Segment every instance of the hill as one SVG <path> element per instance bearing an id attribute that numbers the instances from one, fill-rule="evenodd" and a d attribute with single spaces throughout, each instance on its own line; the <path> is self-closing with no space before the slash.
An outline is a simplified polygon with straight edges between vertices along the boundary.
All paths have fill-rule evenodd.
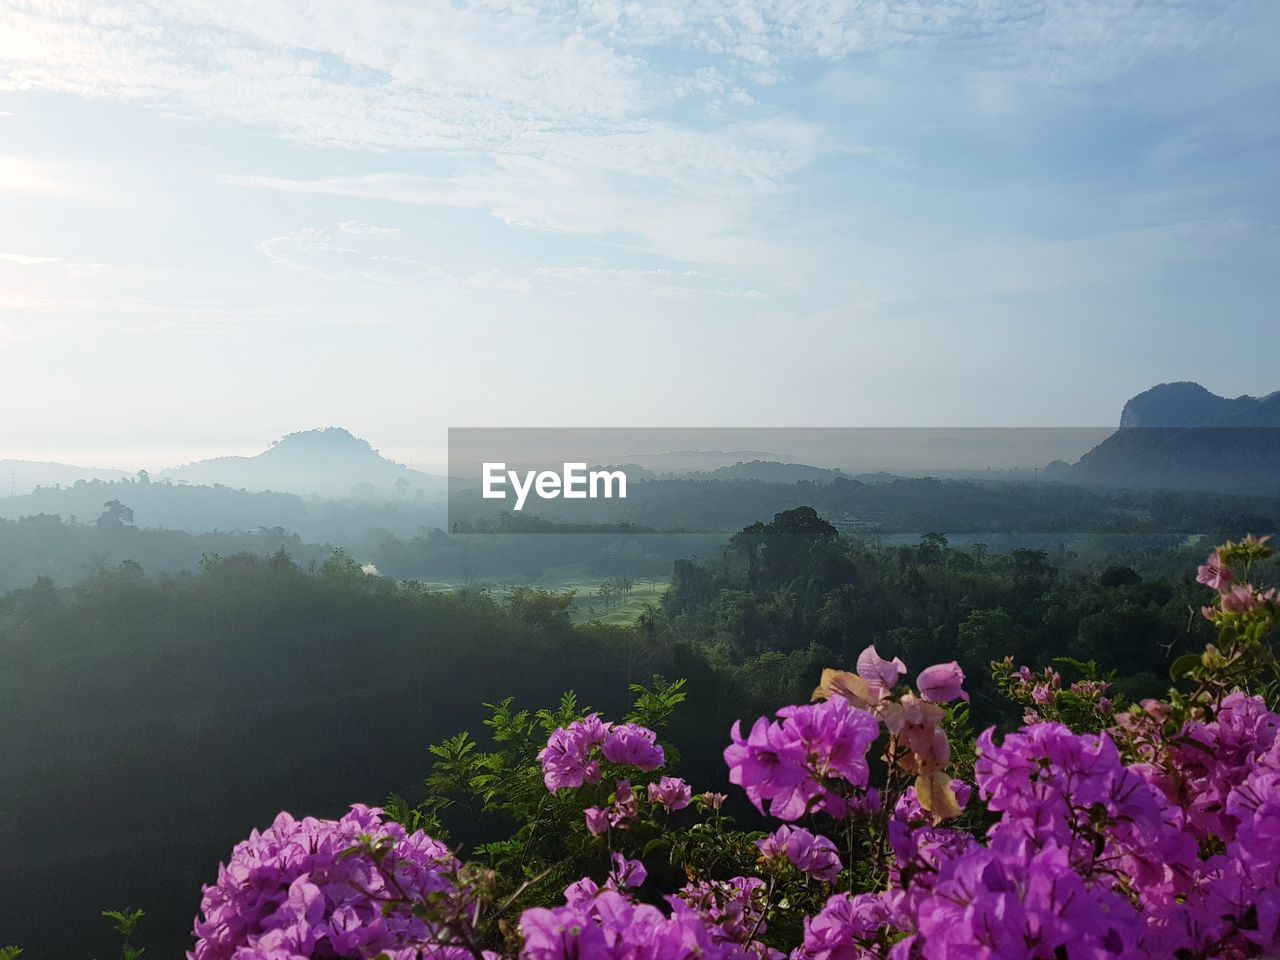
<path id="1" fill-rule="evenodd" d="M 49 461 L 34 461 L 14 459 L 0 459 L 0 496 L 28 494 L 36 488 L 72 484 L 80 480 L 120 480 L 130 475 L 121 470 L 79 466 Z"/>
<path id="2" fill-rule="evenodd" d="M 1280 391 L 1260 398 L 1244 395 L 1230 399 L 1216 395 L 1197 383 L 1184 381 L 1157 385 L 1130 399 L 1122 409 L 1120 428 L 1156 428 L 1163 429 L 1209 427 L 1280 427 Z"/>
<path id="3" fill-rule="evenodd" d="M 1280 391 L 1261 397 L 1243 395 L 1232 399 L 1218 396 L 1195 382 L 1178 382 L 1158 385 L 1128 400 L 1121 413 L 1120 429 L 1080 458 L 1068 473 L 1057 469 L 1054 476 L 1079 482 L 1121 486 L 1242 491 L 1280 491 Z"/>
<path id="4" fill-rule="evenodd" d="M 164 478 L 202 485 L 222 485 L 238 489 L 285 492 L 335 498 L 398 499 L 436 499 L 448 489 L 445 477 L 425 473 L 383 457 L 368 442 L 337 426 L 289 434 L 261 453 L 251 457 L 225 456 L 197 462 L 162 472 Z"/>

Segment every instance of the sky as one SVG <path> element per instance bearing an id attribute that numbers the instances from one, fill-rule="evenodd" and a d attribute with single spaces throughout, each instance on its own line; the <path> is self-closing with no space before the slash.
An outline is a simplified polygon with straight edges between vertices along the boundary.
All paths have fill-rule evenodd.
<path id="1" fill-rule="evenodd" d="M 1280 292 L 1280 57 L 1280 5 L 1271 0 L 663 0 L 498 3 L 174 0 L 98 4 L 0 0 L 0 456 L 148 468 L 224 453 L 254 453 L 288 431 L 339 424 L 410 464 L 435 462 L 447 426 L 1089 426 L 1115 423 L 1125 399 L 1158 382 L 1194 379 L 1224 396 L 1280 390 L 1275 337 Z"/>

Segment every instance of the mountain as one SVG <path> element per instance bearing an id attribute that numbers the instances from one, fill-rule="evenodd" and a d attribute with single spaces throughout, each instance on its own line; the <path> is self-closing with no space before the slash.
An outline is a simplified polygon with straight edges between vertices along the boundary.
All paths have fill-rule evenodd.
<path id="1" fill-rule="evenodd" d="M 1232 399 L 1216 395 L 1197 383 L 1184 381 L 1157 385 L 1130 399 L 1124 406 L 1120 421 L 1121 428 L 1257 427 L 1280 427 L 1280 390 L 1260 398 L 1243 395 Z"/>
<path id="2" fill-rule="evenodd" d="M 0 459 L 0 497 L 30 494 L 36 487 L 69 486 L 80 480 L 118 480 L 130 475 L 120 470 L 85 467 L 48 461 L 34 461 L 11 459 Z"/>
<path id="3" fill-rule="evenodd" d="M 1280 490 L 1280 391 L 1261 397 L 1222 398 L 1194 382 L 1160 383 L 1127 401 L 1121 414 L 1120 429 L 1080 458 L 1067 474 L 1060 469 L 1054 472 L 1055 478 L 1114 486 L 1163 487 L 1172 489 L 1257 490 Z"/>
<path id="4" fill-rule="evenodd" d="M 802 481 L 820 482 L 830 482 L 837 478 L 849 479 L 847 475 L 837 469 L 826 469 L 797 463 L 781 462 L 773 460 L 753 460 L 749 462 L 738 462 L 732 465 L 720 467 L 710 472 L 711 478 L 731 480 L 751 480 L 775 483 L 794 483 Z"/>
<path id="5" fill-rule="evenodd" d="M 226 456 L 200 461 L 163 472 L 160 477 L 200 485 L 222 485 L 250 490 L 268 490 L 326 497 L 367 499 L 436 498 L 447 491 L 447 478 L 421 472 L 383 457 L 366 441 L 341 428 L 330 427 L 289 434 L 261 453 L 250 457 Z"/>

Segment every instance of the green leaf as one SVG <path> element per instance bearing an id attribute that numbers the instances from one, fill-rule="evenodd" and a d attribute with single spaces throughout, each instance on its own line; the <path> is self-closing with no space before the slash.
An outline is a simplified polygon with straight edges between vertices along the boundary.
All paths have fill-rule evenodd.
<path id="1" fill-rule="evenodd" d="M 1177 658 L 1170 667 L 1170 676 L 1172 680 L 1176 682 L 1189 674 L 1192 670 L 1201 665 L 1202 660 L 1200 654 L 1186 654 Z"/>

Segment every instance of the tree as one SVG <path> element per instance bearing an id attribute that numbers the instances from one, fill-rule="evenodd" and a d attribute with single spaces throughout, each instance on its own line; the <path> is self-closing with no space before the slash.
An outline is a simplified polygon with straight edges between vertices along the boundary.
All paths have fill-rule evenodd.
<path id="1" fill-rule="evenodd" d="M 1142 577 L 1129 566 L 1108 566 L 1099 577 L 1099 584 L 1104 587 L 1119 587 L 1135 585 L 1142 582 Z"/>
<path id="2" fill-rule="evenodd" d="M 134 513 L 132 509 L 126 506 L 118 500 L 113 499 L 104 503 L 104 511 L 95 522 L 100 529 L 114 529 L 134 524 Z"/>

